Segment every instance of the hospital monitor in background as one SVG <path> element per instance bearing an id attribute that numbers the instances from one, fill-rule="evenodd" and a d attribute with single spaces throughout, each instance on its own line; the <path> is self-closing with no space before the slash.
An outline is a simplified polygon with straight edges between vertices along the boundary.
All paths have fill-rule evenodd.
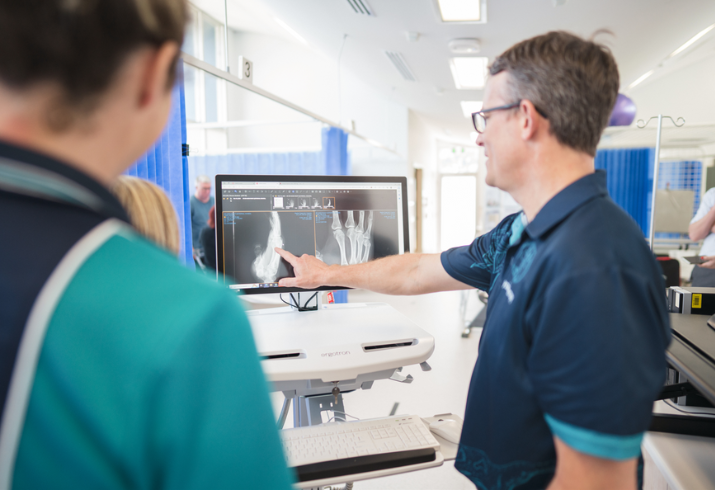
<path id="1" fill-rule="evenodd" d="M 308 254 L 316 256 L 328 265 L 361 263 L 383 257 L 407 252 L 409 242 L 405 177 L 282 176 L 231 175 L 216 175 L 216 200 L 217 270 L 227 285 L 248 294 L 302 292 L 306 289 L 279 287 L 278 282 L 281 278 L 294 276 L 291 266 L 274 252 L 274 247 L 281 247 L 297 256 Z M 318 288 L 310 291 L 345 289 L 331 286 Z"/>

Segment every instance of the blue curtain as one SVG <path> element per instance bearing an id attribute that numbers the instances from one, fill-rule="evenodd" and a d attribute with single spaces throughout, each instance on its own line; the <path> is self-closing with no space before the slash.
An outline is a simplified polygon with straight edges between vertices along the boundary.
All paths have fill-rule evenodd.
<path id="1" fill-rule="evenodd" d="M 647 236 L 649 228 L 651 195 L 652 191 L 654 148 L 640 148 L 638 149 L 627 149 L 599 150 L 596 155 L 595 162 L 596 169 L 604 169 L 607 173 L 607 187 L 611 198 L 629 214 L 638 224 L 645 236 Z"/>
<path id="2" fill-rule="evenodd" d="M 321 137 L 322 145 L 321 157 L 324 163 L 325 175 L 350 175 L 349 161 L 347 148 L 348 140 L 348 133 L 339 128 L 331 127 L 323 128 Z"/>
<path id="3" fill-rule="evenodd" d="M 651 148 L 642 148 L 638 149 L 598 150 L 595 161 L 595 168 L 606 170 L 608 191 L 612 199 L 619 205 L 637 222 L 646 237 L 648 237 L 651 214 L 653 176 L 655 149 Z M 695 194 L 694 214 L 699 206 L 702 175 L 702 161 L 661 161 L 659 168 L 658 189 L 693 190 Z M 680 238 L 682 234 L 674 233 L 656 233 L 657 238 Z"/>
<path id="4" fill-rule="evenodd" d="M 320 152 L 287 152 L 265 153 L 238 153 L 219 155 L 189 156 L 188 161 L 188 182 L 194 182 L 197 175 L 206 175 L 213 180 L 216 174 L 271 175 L 351 175 L 349 154 L 347 150 L 348 134 L 338 127 L 322 128 L 322 147 Z"/>
<path id="5" fill-rule="evenodd" d="M 670 161 L 668 162 L 661 162 L 659 168 L 658 189 L 685 190 L 690 190 L 694 191 L 694 200 L 693 217 L 699 208 L 701 196 L 702 166 L 702 161 Z M 684 234 L 659 232 L 655 234 L 655 238 L 681 238 L 688 236 Z"/>
<path id="6" fill-rule="evenodd" d="M 190 196 L 188 176 L 188 159 L 182 155 L 182 147 L 186 142 L 186 125 L 184 91 L 182 83 L 177 83 L 172 92 L 172 108 L 166 128 L 153 147 L 148 150 L 125 174 L 138 177 L 151 181 L 160 187 L 166 192 L 175 208 L 179 224 L 180 234 L 180 258 L 188 267 L 193 268 L 190 214 Z M 183 63 L 179 63 L 180 71 Z M 181 72 L 178 79 L 181 80 Z"/>
<path id="7" fill-rule="evenodd" d="M 218 174 L 269 175 L 324 175 L 325 171 L 321 157 L 321 152 L 294 152 L 290 153 L 242 153 L 222 155 L 189 156 L 188 172 L 189 182 L 194 182 L 197 175 L 207 175 L 212 179 Z"/>

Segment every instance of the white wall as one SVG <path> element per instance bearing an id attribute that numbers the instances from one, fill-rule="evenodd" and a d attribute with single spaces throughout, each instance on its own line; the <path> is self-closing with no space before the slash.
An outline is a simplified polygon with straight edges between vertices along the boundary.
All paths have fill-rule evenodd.
<path id="1" fill-rule="evenodd" d="M 690 64 L 660 76 L 656 73 L 652 81 L 647 80 L 632 90 L 629 95 L 634 101 L 637 107 L 637 118 L 645 119 L 658 114 L 670 115 L 674 118 L 679 117 L 684 117 L 687 124 L 715 122 L 715 56 L 709 56 L 695 63 Z"/>
<path id="2" fill-rule="evenodd" d="M 438 205 L 437 200 L 438 196 L 437 187 L 437 161 L 436 134 L 434 130 L 423 117 L 413 111 L 409 111 L 409 140 L 408 161 L 412 166 L 422 168 L 423 172 L 423 181 L 422 196 L 416 196 L 422 203 L 422 252 L 438 252 Z"/>
<path id="3" fill-rule="evenodd" d="M 340 90 L 338 90 L 338 61 L 330 59 L 298 43 L 289 42 L 282 38 L 261 34 L 231 30 L 229 40 L 229 63 L 232 73 L 237 74 L 238 57 L 242 55 L 254 63 L 254 84 L 311 112 L 348 127 L 353 124 L 357 132 L 386 146 L 402 156 L 403 161 L 392 170 L 405 175 L 404 159 L 407 155 L 408 109 L 394 102 L 391 98 L 360 81 L 359 77 L 344 70 L 341 74 Z"/>

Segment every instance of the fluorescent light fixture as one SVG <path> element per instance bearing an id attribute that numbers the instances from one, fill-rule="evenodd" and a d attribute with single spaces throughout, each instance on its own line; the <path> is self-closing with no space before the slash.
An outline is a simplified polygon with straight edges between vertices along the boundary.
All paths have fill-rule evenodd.
<path id="1" fill-rule="evenodd" d="M 483 105 L 482 101 L 462 101 L 460 102 L 462 109 L 463 113 L 465 117 L 471 119 L 471 113 L 477 112 L 481 110 Z"/>
<path id="2" fill-rule="evenodd" d="M 438 5 L 441 17 L 444 22 L 477 22 L 481 20 L 481 0 L 437 0 Z"/>
<path id="3" fill-rule="evenodd" d="M 709 32 L 715 28 L 715 23 L 702 31 L 689 40 L 668 56 L 671 58 L 677 55 L 689 47 Z"/>
<path id="4" fill-rule="evenodd" d="M 628 90 L 634 87 L 642 82 L 654 73 L 655 70 L 651 70 L 646 73 L 633 82 L 628 86 Z"/>
<path id="5" fill-rule="evenodd" d="M 455 57 L 450 59 L 450 66 L 455 83 L 456 89 L 479 89 L 483 88 L 486 82 L 486 78 L 488 58 L 484 57 Z"/>
<path id="6" fill-rule="evenodd" d="M 284 29 L 303 44 L 307 46 L 308 45 L 307 41 L 289 26 L 283 21 L 280 19 L 276 17 L 274 17 L 275 22 L 277 23 Z"/>

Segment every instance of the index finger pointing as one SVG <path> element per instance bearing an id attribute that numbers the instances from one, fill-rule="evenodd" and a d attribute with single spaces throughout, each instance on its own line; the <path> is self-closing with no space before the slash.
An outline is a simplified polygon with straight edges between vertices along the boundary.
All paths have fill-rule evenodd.
<path id="1" fill-rule="evenodd" d="M 274 251 L 287 261 L 292 265 L 294 265 L 294 260 L 298 259 L 291 253 L 278 247 L 274 247 Z"/>

